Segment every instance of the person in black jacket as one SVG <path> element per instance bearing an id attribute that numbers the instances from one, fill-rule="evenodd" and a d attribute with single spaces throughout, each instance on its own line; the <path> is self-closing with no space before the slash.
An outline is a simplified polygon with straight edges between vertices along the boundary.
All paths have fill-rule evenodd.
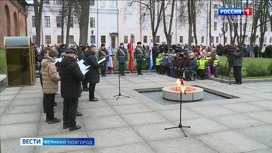
<path id="1" fill-rule="evenodd" d="M 99 72 L 99 67 L 100 69 L 101 65 L 99 65 L 95 56 L 96 48 L 96 46 L 92 45 L 89 52 L 88 50 L 86 54 L 86 59 L 85 63 L 86 65 L 90 65 L 89 70 L 86 74 L 87 79 L 89 83 L 89 101 L 98 101 L 94 94 L 95 90 L 95 87 L 98 82 L 99 84 L 100 79 Z"/>
<path id="2" fill-rule="evenodd" d="M 242 61 L 244 54 L 244 50 L 241 48 L 243 47 L 237 46 L 234 51 L 232 54 L 231 52 L 231 54 L 233 58 L 233 70 L 235 79 L 235 83 L 239 85 L 242 84 L 242 76 L 241 72 L 242 66 Z"/>
<path id="3" fill-rule="evenodd" d="M 81 127 L 80 125 L 76 125 L 76 115 L 78 104 L 78 99 L 81 95 L 82 92 L 81 83 L 85 78 L 85 77 L 82 73 L 77 62 L 77 53 L 76 49 L 70 48 L 66 51 L 67 56 L 63 58 L 60 65 L 61 69 L 60 68 L 61 86 L 61 95 L 64 99 L 63 120 L 64 121 L 63 125 L 63 129 L 67 129 L 69 126 L 69 131 L 80 129 Z"/>
<path id="4" fill-rule="evenodd" d="M 86 59 L 86 54 L 89 49 L 89 48 L 84 46 L 83 48 L 82 46 L 82 52 L 80 56 L 77 58 L 80 60 L 84 60 L 85 63 Z M 83 91 L 88 91 L 89 87 L 88 89 L 88 83 L 86 75 L 85 76 L 85 80 L 83 81 L 82 82 Z"/>

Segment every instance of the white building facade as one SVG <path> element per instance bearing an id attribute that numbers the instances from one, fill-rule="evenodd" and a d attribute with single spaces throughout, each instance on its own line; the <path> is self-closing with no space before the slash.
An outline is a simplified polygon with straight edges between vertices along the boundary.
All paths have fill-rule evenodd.
<path id="1" fill-rule="evenodd" d="M 152 37 L 150 22 L 150 18 L 148 14 L 144 17 L 139 3 L 133 3 L 133 5 L 129 5 L 129 1 L 107 0 L 108 1 L 99 0 L 101 1 L 92 0 L 90 7 L 88 37 L 88 41 L 87 43 L 99 46 L 104 43 L 108 46 L 112 45 L 115 49 L 122 41 L 126 45 L 129 43 L 131 34 L 133 37 L 134 46 L 139 41 L 146 45 L 147 45 Z M 59 10 L 61 6 L 60 0 L 48 0 L 44 5 L 44 10 L 42 15 L 41 40 L 41 44 L 47 45 L 61 44 L 61 29 L 58 18 L 60 18 Z M 189 28 L 187 23 L 181 23 L 179 20 L 179 7 L 177 3 L 175 7 L 172 26 L 172 44 L 188 44 L 188 34 Z M 217 7 L 221 5 L 219 1 L 212 1 L 211 18 L 211 43 L 215 45 L 224 43 L 223 33 L 221 29 L 223 24 L 222 17 L 217 15 Z M 207 3 L 202 6 L 201 12 L 197 14 L 197 34 L 198 44 L 209 45 L 208 20 L 209 13 L 208 6 L 209 8 L 208 1 L 204 1 Z M 27 25 L 28 36 L 31 36 L 34 41 L 36 36 L 35 27 L 35 19 L 33 7 L 30 7 L 28 12 Z M 74 18 L 73 23 L 70 29 L 69 40 L 69 44 L 73 44 L 74 40 L 79 45 L 79 25 Z M 164 33 L 162 20 L 154 42 L 159 44 L 166 43 L 166 39 Z M 266 33 L 265 32 L 264 44 L 272 44 L 272 33 L 268 25 Z M 251 17 L 249 17 L 247 26 L 245 43 L 248 44 L 251 31 Z M 230 44 L 230 34 L 228 26 L 225 26 L 228 30 L 225 34 L 225 44 Z M 259 32 L 257 32 L 257 36 L 256 45 L 259 41 Z M 64 30 L 64 41 L 66 37 L 66 27 Z M 170 13 L 170 10 L 166 11 Z"/>

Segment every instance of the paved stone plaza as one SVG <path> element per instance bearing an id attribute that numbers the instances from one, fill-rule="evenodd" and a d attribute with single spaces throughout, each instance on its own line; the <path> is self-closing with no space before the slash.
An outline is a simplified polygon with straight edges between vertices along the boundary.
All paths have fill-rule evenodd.
<path id="1" fill-rule="evenodd" d="M 79 100 L 79 112 L 83 113 L 83 117 L 77 117 L 77 123 L 83 127 L 79 130 L 71 132 L 62 129 L 62 123 L 54 124 L 49 124 L 45 123 L 45 115 L 42 111 L 42 93 L 39 81 L 35 86 L 7 88 L 0 93 L 0 113 L 1 143 L 2 153 L 72 153 L 166 153 L 234 153 L 238 152 L 255 153 L 272 153 L 272 82 L 254 83 L 245 83 L 241 85 L 230 85 L 208 80 L 199 80 L 191 82 L 185 82 L 185 85 L 198 85 L 236 96 L 241 98 L 190 103 L 185 103 L 183 109 L 183 125 L 190 125 L 192 129 L 184 129 L 189 137 L 184 137 L 183 133 L 178 129 L 169 130 L 165 131 L 164 128 L 178 125 L 179 121 L 179 104 L 163 105 L 157 103 L 134 90 L 135 89 L 154 88 L 175 85 L 176 79 L 152 73 L 147 73 L 141 76 L 134 74 L 129 74 L 121 79 L 122 90 L 122 94 L 131 97 L 127 98 L 122 97 L 117 101 L 112 97 L 118 93 L 118 79 L 117 75 L 110 75 L 102 78 L 96 89 L 96 97 L 99 98 L 99 102 L 88 102 L 88 93 L 84 92 Z M 97 144 L 93 147 L 80 147 L 76 146 L 66 147 L 20 147 L 20 137 L 94 137 Z M 63 106 L 61 97 L 57 94 L 56 101 L 59 105 L 55 107 L 55 116 L 62 119 L 62 112 Z"/>

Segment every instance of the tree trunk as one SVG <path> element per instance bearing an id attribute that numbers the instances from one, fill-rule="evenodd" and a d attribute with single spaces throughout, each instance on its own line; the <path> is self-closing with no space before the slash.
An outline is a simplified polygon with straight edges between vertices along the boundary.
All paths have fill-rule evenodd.
<path id="1" fill-rule="evenodd" d="M 188 7 L 187 5 L 188 11 L 188 21 L 189 25 L 187 26 L 189 26 L 188 39 L 188 49 L 191 50 L 191 45 L 193 40 L 192 39 L 192 13 L 191 9 L 192 9 L 191 5 L 193 5 L 190 3 L 194 3 L 190 1 L 192 0 L 188 0 Z"/>
<path id="2" fill-rule="evenodd" d="M 265 2 L 262 0 L 261 0 L 260 5 L 264 6 L 263 7 L 263 10 L 259 19 L 260 19 L 260 39 L 259 41 L 260 45 L 259 50 L 259 52 L 260 54 L 263 47 L 264 43 L 264 33 L 265 35 L 267 20 L 269 11 L 268 13 L 268 1 L 265 1 Z"/>
<path id="3" fill-rule="evenodd" d="M 89 15 L 89 12 L 90 0 L 79 0 L 79 1 L 81 8 L 79 21 L 80 23 L 79 27 L 80 32 L 80 36 L 79 43 L 85 44 L 87 42 L 88 36 Z"/>
<path id="4" fill-rule="evenodd" d="M 197 38 L 197 32 L 196 29 L 197 31 L 196 26 L 197 28 L 196 23 L 196 5 L 195 7 L 196 3 L 195 5 L 196 1 L 192 1 L 192 10 L 193 18 L 192 22 L 194 30 L 194 33 L 195 45 L 199 44 L 198 43 Z"/>
<path id="5" fill-rule="evenodd" d="M 37 1 L 39 0 L 34 0 L 34 5 L 35 21 L 36 36 L 36 40 L 35 40 L 37 45 L 40 46 L 41 46 L 41 41 L 40 43 L 41 35 L 41 27 L 42 13 L 44 0 L 40 0 L 40 2 Z"/>
<path id="6" fill-rule="evenodd" d="M 211 33 L 211 0 L 209 2 L 209 44 L 211 47 L 211 36 L 212 38 Z M 214 40 L 213 39 L 213 41 L 214 41 Z"/>
<path id="7" fill-rule="evenodd" d="M 62 4 L 61 17 L 61 44 L 64 44 L 64 25 L 65 11 L 65 0 L 62 0 Z"/>
<path id="8" fill-rule="evenodd" d="M 163 9 L 163 20 L 164 28 L 164 32 L 167 42 L 168 51 L 170 50 L 171 46 L 171 34 L 172 24 L 174 12 L 175 2 L 175 0 L 172 0 L 171 12 L 170 17 L 169 28 L 168 26 L 167 28 L 166 21 L 166 16 L 165 12 L 166 10 L 167 9 Z M 162 0 L 162 3 L 164 4 L 162 4 L 164 7 L 165 8 L 165 0 Z M 168 30 L 166 29 L 168 28 Z"/>
<path id="9" fill-rule="evenodd" d="M 72 5 L 72 1 L 70 0 L 68 0 L 68 11 L 67 20 L 68 18 L 67 25 L 66 40 L 66 47 L 70 46 L 69 45 L 69 33 L 70 35 L 69 31 L 70 32 L 71 18 Z"/>

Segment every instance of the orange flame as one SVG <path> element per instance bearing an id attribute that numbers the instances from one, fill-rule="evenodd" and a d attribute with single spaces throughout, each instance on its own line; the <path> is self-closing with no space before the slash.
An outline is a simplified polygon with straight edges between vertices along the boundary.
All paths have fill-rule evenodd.
<path id="1" fill-rule="evenodd" d="M 180 91 L 183 93 L 185 93 L 185 87 L 183 81 L 183 80 L 178 78 L 176 82 L 180 88 Z"/>

